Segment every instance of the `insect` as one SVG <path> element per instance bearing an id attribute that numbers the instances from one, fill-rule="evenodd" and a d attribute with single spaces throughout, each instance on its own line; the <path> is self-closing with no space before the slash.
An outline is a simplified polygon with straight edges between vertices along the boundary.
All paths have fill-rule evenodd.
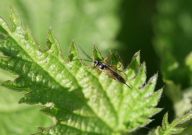
<path id="1" fill-rule="evenodd" d="M 126 85 L 130 88 L 131 88 L 126 82 L 126 81 L 116 70 L 112 68 L 113 67 L 109 65 L 97 60 L 94 60 L 94 66 L 103 71 L 106 71 L 108 74 L 110 76 L 114 79 Z"/>
<path id="2" fill-rule="evenodd" d="M 98 59 L 93 60 L 85 51 L 80 48 L 83 53 L 87 56 L 87 58 L 91 59 L 90 60 L 82 59 L 80 60 L 84 60 L 89 62 L 93 62 L 94 66 L 95 67 L 100 70 L 106 73 L 111 77 L 116 80 L 126 85 L 130 88 L 132 87 L 130 86 L 126 83 L 126 81 L 120 73 L 118 73 L 117 69 L 113 68 L 114 67 L 106 63 L 101 60 L 96 60 Z"/>

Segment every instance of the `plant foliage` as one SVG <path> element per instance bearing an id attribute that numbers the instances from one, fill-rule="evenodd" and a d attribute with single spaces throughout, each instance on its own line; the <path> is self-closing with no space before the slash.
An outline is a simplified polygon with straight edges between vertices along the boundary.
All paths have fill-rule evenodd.
<path id="1" fill-rule="evenodd" d="M 169 124 L 168 117 L 168 113 L 165 114 L 162 122 L 162 127 L 158 126 L 151 135 L 173 135 L 183 133 L 181 132 L 185 129 L 182 126 L 182 124 L 186 123 L 186 122 L 192 118 L 192 113 L 190 112 L 186 114 L 181 117 L 176 119 L 170 123 Z"/>
<path id="2" fill-rule="evenodd" d="M 155 49 L 161 60 L 161 70 L 163 75 L 163 79 L 166 85 L 165 90 L 166 95 L 172 100 L 174 109 L 176 116 L 180 117 L 187 111 L 191 110 L 191 103 L 188 97 L 190 97 L 190 90 L 192 85 L 191 54 L 192 48 L 191 44 L 192 40 L 191 36 L 192 30 L 192 21 L 191 19 L 192 11 L 190 6 L 192 1 L 188 0 L 184 1 L 176 0 L 175 1 L 169 0 L 161 0 L 157 2 L 157 14 L 154 16 L 155 20 L 154 24 L 155 36 L 154 45 Z M 171 108 L 170 106 L 166 108 Z"/>
<path id="3" fill-rule="evenodd" d="M 192 39 L 191 37 L 192 29 L 191 17 L 192 13 L 191 7 L 188 5 L 192 5 L 190 0 L 182 1 L 178 0 L 174 1 L 170 0 L 162 0 L 157 2 L 157 14 L 155 17 L 155 32 L 156 34 L 155 39 L 154 46 L 158 54 L 161 59 L 162 64 L 161 66 L 164 79 L 169 80 L 171 80 L 177 84 L 187 87 L 191 86 L 191 84 L 190 79 L 192 75 L 187 67 L 186 63 L 184 61 L 189 54 L 191 53 L 192 49 L 191 43 Z"/>
<path id="4" fill-rule="evenodd" d="M 134 55 L 129 67 L 125 69 L 127 83 L 133 87 L 131 89 L 125 85 L 109 77 L 104 73 L 85 65 L 80 61 L 74 45 L 72 45 L 68 60 L 63 58 L 62 58 L 58 43 L 50 31 L 48 35 L 48 45 L 51 47 L 47 50 L 41 51 L 28 31 L 23 28 L 21 22 L 13 12 L 11 16 L 12 18 L 9 26 L 3 19 L 0 19 L 1 38 L 0 43 L 0 49 L 3 54 L 0 58 L 0 67 L 3 69 L 9 71 L 19 76 L 13 81 L 6 81 L 1 85 L 20 91 L 25 91 L 27 92 L 23 98 L 21 98 L 20 103 L 36 104 L 40 104 L 44 105 L 43 111 L 55 118 L 56 118 L 56 124 L 48 128 L 43 128 L 40 132 L 44 134 L 103 134 L 107 135 L 116 134 L 121 134 L 125 132 L 130 132 L 151 122 L 150 118 L 161 110 L 155 107 L 157 104 L 160 98 L 162 90 L 154 92 L 157 76 L 158 75 L 153 76 L 146 84 L 146 70 L 145 63 L 140 63 L 140 56 L 139 52 Z M 101 58 L 100 52 L 96 49 L 94 49 L 94 59 Z"/>
<path id="5" fill-rule="evenodd" d="M 18 104 L 18 101 L 21 97 L 21 93 L 18 93 L 18 92 L 6 89 L 7 88 L 0 87 L 0 128 L 1 126 L 0 134 L 3 135 L 28 135 L 33 133 L 37 131 L 37 127 L 42 126 L 48 126 L 52 124 L 52 120 L 47 118 L 48 116 L 42 112 L 40 112 L 38 107 L 36 106 L 31 106 L 23 104 Z"/>
<path id="6" fill-rule="evenodd" d="M 9 7 L 14 7 L 19 13 L 22 17 L 23 22 L 29 26 L 32 32 L 35 39 L 43 46 L 46 40 L 46 35 L 50 26 L 54 32 L 54 33 L 58 40 L 61 44 L 61 47 L 65 48 L 64 51 L 67 52 L 66 49 L 71 41 L 73 40 L 77 41 L 80 46 L 90 53 L 89 51 L 92 43 L 99 41 L 99 45 L 101 49 L 107 49 L 112 46 L 114 47 L 117 43 L 115 39 L 120 27 L 120 22 L 118 14 L 117 15 L 118 11 L 121 1 L 117 0 L 114 0 L 112 4 L 110 0 L 104 0 L 100 1 L 96 0 L 91 1 L 83 0 L 74 1 L 70 0 L 40 0 L 42 1 L 36 0 L 31 1 L 29 0 L 1 0 L 0 5 L 0 15 L 7 19 L 9 14 Z"/>

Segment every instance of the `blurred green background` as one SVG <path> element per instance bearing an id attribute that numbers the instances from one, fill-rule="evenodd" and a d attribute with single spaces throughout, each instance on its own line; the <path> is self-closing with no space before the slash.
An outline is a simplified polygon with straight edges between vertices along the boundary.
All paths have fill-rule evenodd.
<path id="1" fill-rule="evenodd" d="M 34 37 L 41 47 L 45 47 L 48 29 L 52 29 L 61 45 L 64 56 L 67 56 L 67 52 L 72 41 L 73 41 L 90 55 L 93 45 L 96 45 L 104 54 L 108 53 L 110 49 L 118 51 L 125 65 L 128 65 L 132 56 L 136 51 L 141 50 L 141 56 L 142 60 L 146 61 L 148 77 L 158 72 L 160 77 L 156 88 L 164 86 L 164 93 L 161 99 L 159 106 L 165 109 L 162 112 L 154 117 L 155 121 L 148 125 L 148 129 L 160 125 L 163 114 L 168 111 L 170 115 L 170 120 L 185 113 L 191 109 L 192 95 L 192 0 L 141 0 L 139 1 L 131 0 L 47 0 L 0 0 L 0 16 L 8 20 L 11 7 L 18 12 L 25 26 L 31 30 Z M 25 135 L 35 132 L 39 126 L 49 126 L 53 121 L 47 116 L 39 112 L 39 106 L 33 106 L 18 104 L 19 98 L 25 93 L 19 93 L 8 90 L 0 86 L 0 135 Z M 0 71 L 0 82 L 12 78 L 7 72 Z M 190 132 L 190 128 L 186 132 Z"/>

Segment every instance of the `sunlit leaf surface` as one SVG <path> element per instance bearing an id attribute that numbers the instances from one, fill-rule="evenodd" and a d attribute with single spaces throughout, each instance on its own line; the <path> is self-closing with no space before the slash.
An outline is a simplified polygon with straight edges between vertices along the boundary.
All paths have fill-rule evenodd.
<path id="1" fill-rule="evenodd" d="M 151 122 L 150 118 L 162 109 L 156 108 L 156 106 L 161 96 L 162 90 L 154 91 L 157 79 L 157 75 L 155 75 L 148 81 L 146 81 L 146 70 L 145 63 L 140 63 L 140 53 L 138 52 L 134 55 L 128 68 L 123 71 L 126 82 L 130 87 L 108 76 L 105 71 L 101 72 L 96 68 L 92 68 L 79 60 L 78 52 L 74 45 L 72 44 L 69 59 L 62 57 L 57 40 L 56 40 L 50 31 L 48 35 L 48 43 L 49 49 L 45 51 L 40 51 L 36 43 L 28 31 L 23 28 L 19 19 L 15 15 L 12 11 L 11 18 L 11 24 L 9 27 L 3 19 L 0 19 L 1 36 L 0 45 L 0 49 L 3 54 L 0 59 L 0 67 L 5 70 L 12 72 L 19 76 L 13 81 L 5 81 L 2 85 L 19 91 L 28 92 L 20 99 L 20 103 L 36 104 L 40 104 L 44 106 L 43 111 L 55 118 L 57 122 L 56 124 L 48 128 L 41 129 L 39 133 L 52 135 L 59 134 L 67 134 L 71 135 L 75 134 L 90 135 L 96 134 L 111 135 L 118 135 L 127 132 L 131 132 Z M 102 58 L 98 50 L 94 48 L 94 59 Z"/>

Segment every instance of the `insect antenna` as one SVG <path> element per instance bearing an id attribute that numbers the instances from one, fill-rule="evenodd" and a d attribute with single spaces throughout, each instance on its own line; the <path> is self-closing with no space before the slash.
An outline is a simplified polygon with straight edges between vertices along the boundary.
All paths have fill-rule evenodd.
<path id="1" fill-rule="evenodd" d="M 94 62 L 92 60 L 84 59 L 76 59 L 73 61 L 77 60 L 81 60 L 89 62 Z"/>
<path id="2" fill-rule="evenodd" d="M 132 87 L 126 83 L 124 84 L 127 85 L 131 90 L 132 88 Z"/>

